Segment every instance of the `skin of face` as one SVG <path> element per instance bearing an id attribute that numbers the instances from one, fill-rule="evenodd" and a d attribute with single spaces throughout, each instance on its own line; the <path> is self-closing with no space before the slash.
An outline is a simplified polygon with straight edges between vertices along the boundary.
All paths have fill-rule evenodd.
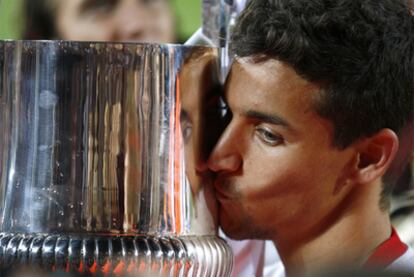
<path id="1" fill-rule="evenodd" d="M 230 121 L 211 154 L 208 163 L 210 169 L 216 173 L 214 185 L 216 196 L 219 202 L 219 222 L 225 234 L 234 239 L 259 238 L 277 240 L 279 234 L 292 241 L 309 237 L 321 232 L 335 221 L 343 206 L 347 205 L 353 186 L 348 183 L 347 178 L 355 164 L 355 149 L 351 147 L 341 150 L 333 146 L 333 126 L 330 121 L 319 116 L 314 109 L 315 102 L 320 94 L 321 88 L 316 84 L 307 81 L 301 77 L 289 66 L 279 61 L 270 59 L 256 63 L 248 58 L 238 58 L 233 65 L 226 84 L 225 98 L 232 116 Z"/>
<path id="2" fill-rule="evenodd" d="M 172 43 L 175 39 L 175 28 L 173 15 L 168 1 L 164 0 L 66 0 L 55 3 L 57 32 L 61 39 L 84 41 L 82 40 L 95 41 L 132 41 L 166 43 Z"/>

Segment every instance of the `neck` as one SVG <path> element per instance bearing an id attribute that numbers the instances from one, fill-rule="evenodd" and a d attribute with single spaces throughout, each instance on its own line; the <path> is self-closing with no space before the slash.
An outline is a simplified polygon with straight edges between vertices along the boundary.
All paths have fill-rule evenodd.
<path id="1" fill-rule="evenodd" d="M 338 216 L 329 227 L 324 228 L 322 232 L 311 230 L 307 233 L 312 233 L 317 235 L 295 237 L 290 234 L 279 233 L 277 239 L 273 241 L 277 246 L 280 255 L 285 267 L 288 276 L 306 275 L 309 273 L 338 268 L 354 268 L 362 265 L 380 244 L 389 238 L 391 233 L 391 226 L 388 214 L 380 209 L 379 204 L 379 198 L 381 185 L 376 186 L 367 186 L 361 189 L 357 189 L 350 195 L 351 203 L 344 205 Z M 374 187 L 378 188 L 376 193 L 369 193 L 367 195 L 365 190 L 373 190 Z"/>

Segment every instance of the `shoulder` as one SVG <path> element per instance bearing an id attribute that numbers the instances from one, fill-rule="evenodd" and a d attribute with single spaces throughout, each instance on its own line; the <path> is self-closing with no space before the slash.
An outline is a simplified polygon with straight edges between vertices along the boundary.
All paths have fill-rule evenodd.
<path id="1" fill-rule="evenodd" d="M 414 272 L 414 249 L 410 247 L 408 247 L 407 251 L 390 265 L 387 268 L 387 270 L 402 271 Z"/>

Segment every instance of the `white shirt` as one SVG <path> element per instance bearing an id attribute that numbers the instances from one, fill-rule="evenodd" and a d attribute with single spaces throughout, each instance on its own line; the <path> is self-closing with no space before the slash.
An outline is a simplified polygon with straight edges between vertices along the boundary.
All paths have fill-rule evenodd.
<path id="1" fill-rule="evenodd" d="M 414 249 L 410 247 L 409 247 L 406 252 L 387 267 L 387 270 L 398 271 L 403 271 L 410 272 L 414 273 Z"/>
<path id="2" fill-rule="evenodd" d="M 283 265 L 272 241 L 250 240 L 237 241 L 225 238 L 227 242 L 232 249 L 234 254 L 233 269 L 231 277 L 284 277 L 285 274 Z"/>
<path id="3" fill-rule="evenodd" d="M 272 241 L 251 240 L 237 241 L 226 238 L 226 240 L 232 249 L 234 254 L 233 269 L 231 277 L 284 277 L 286 272 Z M 414 249 L 408 246 L 408 249 L 400 256 L 393 261 L 386 269 L 392 271 L 414 272 Z"/>

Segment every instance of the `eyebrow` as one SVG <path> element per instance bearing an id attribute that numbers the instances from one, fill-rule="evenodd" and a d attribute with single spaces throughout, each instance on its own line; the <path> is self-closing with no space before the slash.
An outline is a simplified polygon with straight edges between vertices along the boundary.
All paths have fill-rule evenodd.
<path id="1" fill-rule="evenodd" d="M 109 0 L 111 1 L 103 0 L 84 0 L 81 4 L 79 9 L 81 12 L 85 12 L 93 9 L 96 8 L 97 5 L 102 4 L 108 4 L 112 6 L 114 6 L 120 1 L 116 0 Z M 106 1 L 108 3 L 102 3 L 102 1 Z"/>
<path id="2" fill-rule="evenodd" d="M 287 128 L 291 129 L 292 128 L 291 126 L 286 120 L 279 116 L 275 114 L 267 114 L 262 112 L 251 110 L 249 110 L 245 112 L 245 115 L 250 118 L 252 118 L 263 121 L 264 122 L 276 125 L 280 125 Z"/>

